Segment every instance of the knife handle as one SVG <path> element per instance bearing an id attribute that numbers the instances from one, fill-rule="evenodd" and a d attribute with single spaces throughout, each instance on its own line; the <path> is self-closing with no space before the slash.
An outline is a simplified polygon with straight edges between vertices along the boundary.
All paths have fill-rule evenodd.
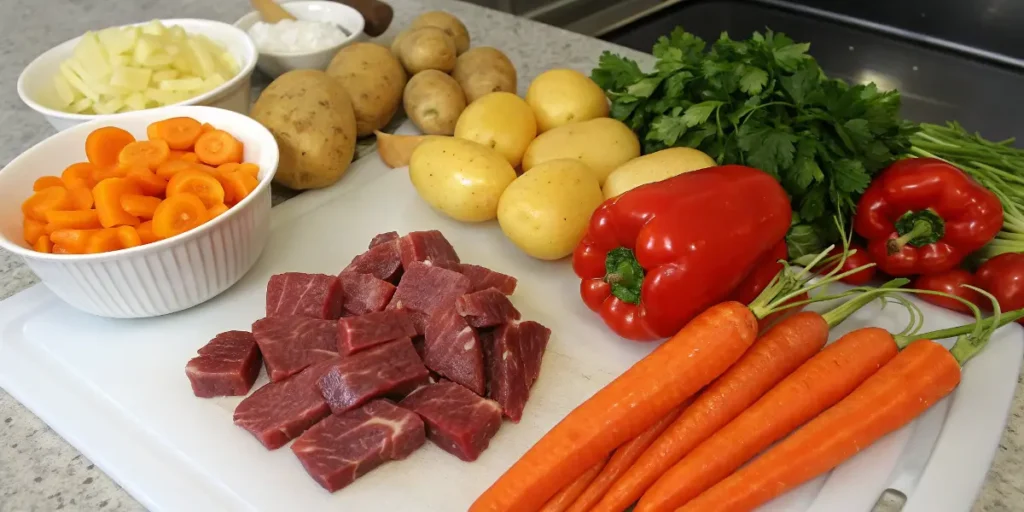
<path id="1" fill-rule="evenodd" d="M 375 37 L 384 33 L 389 26 L 393 18 L 393 10 L 390 5 L 379 0 L 335 0 L 341 3 L 350 6 L 361 14 L 365 21 L 365 26 L 364 31 L 368 36 Z"/>

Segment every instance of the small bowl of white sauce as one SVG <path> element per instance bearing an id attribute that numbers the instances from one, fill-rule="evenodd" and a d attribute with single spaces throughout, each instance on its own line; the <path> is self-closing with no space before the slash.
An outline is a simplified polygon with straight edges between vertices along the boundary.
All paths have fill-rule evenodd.
<path id="1" fill-rule="evenodd" d="M 331 1 L 295 1 L 280 4 L 284 9 L 295 16 L 296 20 L 287 20 L 272 24 L 262 21 L 258 12 L 252 11 L 235 22 L 234 26 L 243 30 L 252 38 L 259 52 L 257 68 L 274 78 L 288 71 L 299 69 L 325 69 L 339 49 L 363 38 L 365 21 L 358 11 L 344 4 Z"/>

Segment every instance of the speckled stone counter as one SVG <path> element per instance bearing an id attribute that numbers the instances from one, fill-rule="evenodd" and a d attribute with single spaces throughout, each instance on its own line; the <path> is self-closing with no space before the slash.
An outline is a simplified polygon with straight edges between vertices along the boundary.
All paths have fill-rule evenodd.
<path id="1" fill-rule="evenodd" d="M 22 105 L 16 94 L 16 79 L 22 68 L 40 53 L 87 30 L 157 18 L 206 18 L 232 22 L 248 10 L 245 0 L 180 0 L 171 2 L 152 0 L 9 0 L 0 19 L 0 69 L 0 164 L 5 164 L 32 145 L 54 132 L 50 126 L 38 115 Z M 145 508 L 13 398 L 0 389 L 0 512 L 56 511 L 134 511 Z M 444 9 L 458 15 L 470 29 L 474 45 L 489 45 L 505 50 L 519 71 L 520 94 L 535 75 L 550 67 L 571 67 L 588 73 L 603 50 L 612 49 L 646 62 L 646 56 L 594 39 L 475 6 L 447 0 L 390 0 L 396 12 L 393 26 L 380 40 L 386 43 L 419 12 L 430 9 Z M 973 511 L 1004 512 L 1024 510 L 1024 437 L 1019 430 L 1024 426 L 1024 409 L 1019 382 L 1017 397 L 994 464 Z M 5 299 L 38 281 L 19 259 L 0 250 L 0 299 Z M 293 194 L 278 189 L 274 201 L 284 201 Z M 266 83 L 266 77 L 256 76 L 256 87 Z M 373 148 L 362 147 L 361 154 Z"/>

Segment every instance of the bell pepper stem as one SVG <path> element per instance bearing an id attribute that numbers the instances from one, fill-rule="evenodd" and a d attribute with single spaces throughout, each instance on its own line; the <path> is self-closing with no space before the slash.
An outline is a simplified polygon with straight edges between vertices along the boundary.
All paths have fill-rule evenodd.
<path id="1" fill-rule="evenodd" d="M 625 302 L 633 304 L 639 304 L 641 291 L 644 278 L 644 271 L 637 260 L 633 252 L 627 248 L 621 247 L 608 252 L 606 259 L 606 271 L 605 280 L 611 287 L 611 291 L 614 296 Z"/>
<path id="2" fill-rule="evenodd" d="M 889 255 L 898 254 L 908 244 L 919 247 L 936 242 L 944 236 L 944 220 L 932 210 L 921 210 L 914 212 L 907 212 L 896 221 L 895 226 L 898 237 L 887 241 L 886 248 Z"/>

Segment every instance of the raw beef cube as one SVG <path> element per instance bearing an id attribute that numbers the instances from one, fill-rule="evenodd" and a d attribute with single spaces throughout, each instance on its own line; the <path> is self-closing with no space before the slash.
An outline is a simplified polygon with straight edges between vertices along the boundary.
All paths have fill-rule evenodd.
<path id="1" fill-rule="evenodd" d="M 469 291 L 470 285 L 469 279 L 460 273 L 420 262 L 412 262 L 406 268 L 402 279 L 387 309 L 406 309 L 428 313 L 454 304 L 455 300 Z"/>
<path id="2" fill-rule="evenodd" d="M 343 269 L 342 273 L 351 272 L 368 274 L 388 282 L 397 283 L 402 270 L 399 241 L 395 239 L 374 245 L 367 251 L 357 256 Z"/>
<path id="3" fill-rule="evenodd" d="M 340 318 L 342 310 L 342 292 L 340 284 L 335 276 L 320 274 L 309 274 L 294 272 L 272 275 L 267 286 L 266 317 L 293 315 L 332 320 Z"/>
<path id="4" fill-rule="evenodd" d="M 318 363 L 283 381 L 267 384 L 242 401 L 234 411 L 234 423 L 253 434 L 268 450 L 279 448 L 330 414 L 330 409 L 317 387 L 317 381 L 336 360 L 329 360 Z"/>
<path id="5" fill-rule="evenodd" d="M 326 372 L 320 377 L 318 384 L 322 395 L 329 405 L 332 412 L 336 414 L 351 410 L 374 398 L 385 396 L 403 396 L 419 386 L 427 383 L 429 373 L 416 352 L 409 338 L 402 338 L 340 359 L 332 363 Z"/>
<path id="6" fill-rule="evenodd" d="M 421 335 L 418 335 L 414 337 L 413 336 L 412 341 L 413 345 L 418 355 L 420 356 L 421 360 L 425 358 L 425 337 Z"/>
<path id="7" fill-rule="evenodd" d="M 459 271 L 470 279 L 471 285 L 471 292 L 476 292 L 492 288 L 496 288 L 502 293 L 508 295 L 512 295 L 516 289 L 517 281 L 514 277 L 491 270 L 485 267 L 469 264 L 460 264 Z"/>
<path id="8" fill-rule="evenodd" d="M 399 239 L 399 243 L 402 266 L 407 270 L 410 263 L 415 261 L 426 262 L 432 262 L 437 264 L 452 263 L 460 263 L 459 257 L 452 246 L 439 230 L 411 232 Z"/>
<path id="9" fill-rule="evenodd" d="M 492 327 L 520 319 L 521 315 L 511 302 L 508 297 L 495 288 L 489 288 L 484 290 L 467 294 L 459 297 L 455 304 L 456 311 L 465 318 L 469 325 L 479 328 Z"/>
<path id="10" fill-rule="evenodd" d="M 325 320 L 299 316 L 276 316 L 258 320 L 252 324 L 253 333 L 262 353 L 268 376 L 272 382 L 281 381 L 301 371 L 312 364 L 337 357 L 338 335 L 337 322 L 333 320 Z"/>
<path id="11" fill-rule="evenodd" d="M 394 231 L 387 232 L 381 233 L 373 237 L 370 243 L 368 248 L 371 249 L 376 246 L 385 243 L 398 239 L 399 237 L 398 233 Z"/>
<path id="12" fill-rule="evenodd" d="M 199 356 L 189 361 L 186 367 L 186 374 L 190 381 L 195 396 L 207 398 L 218 396 L 242 396 L 246 395 L 259 374 L 261 355 L 252 334 L 244 331 L 229 331 L 217 335 L 206 345 L 198 350 Z"/>
<path id="13" fill-rule="evenodd" d="M 290 447 L 312 478 L 331 493 L 347 486 L 358 478 L 386 462 L 404 459 L 425 443 L 425 427 L 422 420 L 414 413 L 384 400 L 375 400 L 360 408 L 338 415 L 332 415 L 308 430 Z"/>
<path id="14" fill-rule="evenodd" d="M 394 285 L 371 275 L 352 272 L 342 272 L 338 277 L 343 293 L 343 315 L 350 316 L 355 316 L 382 310 L 388 305 L 396 289 Z"/>
<path id="15" fill-rule="evenodd" d="M 501 426 L 501 408 L 496 402 L 481 397 L 458 384 L 446 380 L 417 389 L 398 404 L 416 413 L 425 421 L 427 432 L 427 437 L 441 448 L 465 461 L 474 461 L 488 447 L 489 441 Z"/>
<path id="16" fill-rule="evenodd" d="M 541 362 L 551 331 L 536 322 L 513 323 L 501 325 L 486 342 L 491 344 L 486 351 L 489 379 L 489 396 L 500 404 L 506 417 L 515 422 L 519 422 L 529 396 L 529 391 L 539 375 Z"/>
<path id="17" fill-rule="evenodd" d="M 336 323 L 337 343 L 336 348 L 342 355 L 349 355 L 396 339 L 418 335 L 406 310 L 388 310 L 351 317 L 344 317 Z"/>
<path id="18" fill-rule="evenodd" d="M 428 368 L 480 395 L 485 395 L 485 380 L 483 352 L 478 334 L 452 307 L 434 312 L 427 324 L 423 359 Z"/>

